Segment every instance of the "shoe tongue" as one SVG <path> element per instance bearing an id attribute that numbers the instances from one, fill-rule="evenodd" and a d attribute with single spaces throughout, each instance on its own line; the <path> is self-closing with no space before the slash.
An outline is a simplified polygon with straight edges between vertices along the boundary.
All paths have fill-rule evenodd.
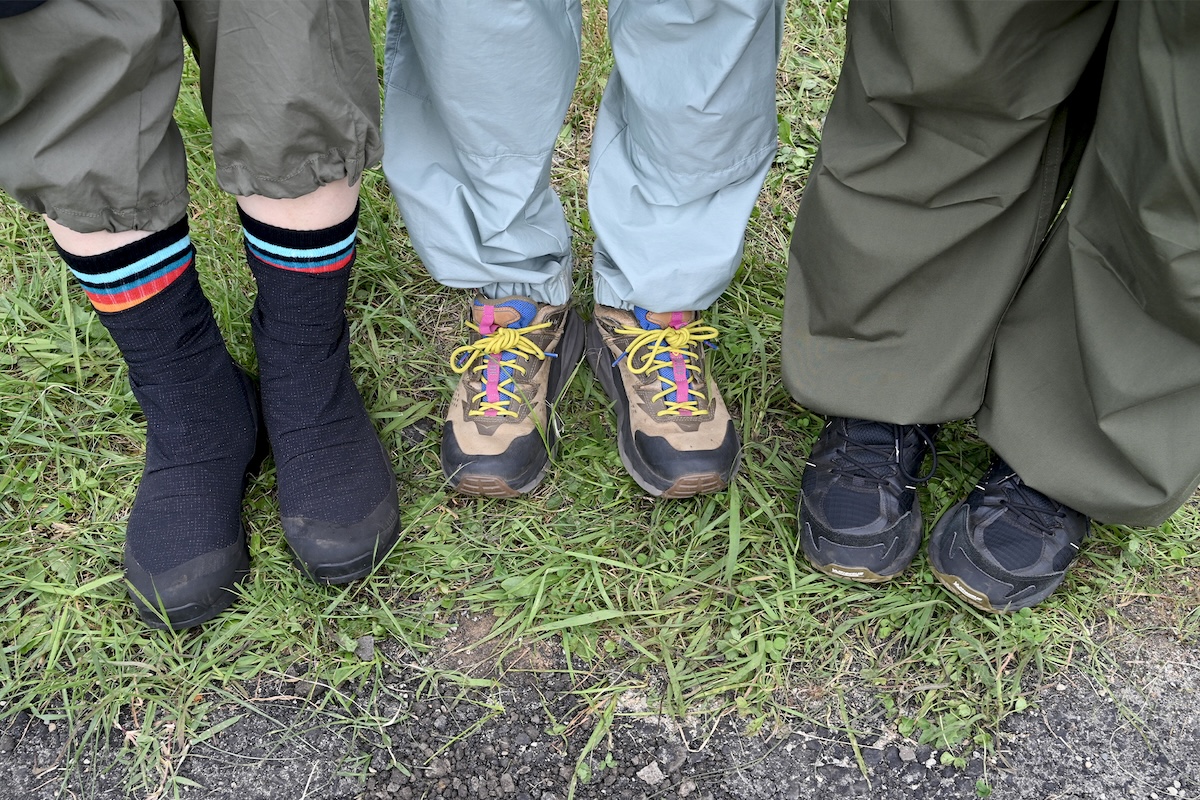
<path id="1" fill-rule="evenodd" d="M 665 351 L 657 354 L 655 360 L 665 365 L 656 371 L 663 387 L 667 388 L 674 384 L 676 389 L 666 398 L 675 402 L 685 402 L 692 399 L 690 387 L 690 377 L 683 357 L 677 354 L 673 362 L 671 353 Z M 639 326 L 646 330 L 662 330 L 670 328 L 680 329 L 696 319 L 696 311 L 650 312 L 643 308 L 635 307 L 634 314 Z M 691 416 L 691 411 L 683 411 L 683 416 Z"/>
<path id="2" fill-rule="evenodd" d="M 1040 492 L 1022 484 L 1023 491 L 1021 493 L 1023 499 L 1027 504 L 1045 512 L 1053 514 L 1058 510 L 1058 505 Z"/>
<path id="3" fill-rule="evenodd" d="M 486 335 L 493 333 L 500 327 L 521 328 L 531 326 L 538 309 L 536 302 L 523 298 L 510 298 L 497 301 L 490 301 L 484 298 L 477 298 L 472 305 L 473 322 L 480 327 L 481 334 Z"/>
<path id="4" fill-rule="evenodd" d="M 892 425 L 871 421 L 863 421 L 855 423 L 850 423 L 847 427 L 847 432 L 851 434 L 854 441 L 868 445 L 893 445 L 895 441 L 895 433 Z"/>
<path id="5" fill-rule="evenodd" d="M 869 446 L 876 449 L 861 449 L 856 451 L 855 459 L 865 465 L 881 465 L 894 463 L 894 451 L 896 442 L 894 426 L 890 424 L 864 420 L 848 422 L 846 429 L 847 439 L 861 446 Z"/>
<path id="6" fill-rule="evenodd" d="M 1063 506 L 1025 483 L 1007 463 L 997 457 L 989 475 L 985 477 L 984 485 L 997 485 L 1009 499 L 1030 508 L 1040 524 L 1046 526 L 1052 526 Z M 1028 523 L 1022 521 L 1021 515 L 1014 515 L 1012 524 L 1005 524 L 1005 519 L 996 525 L 998 536 L 1008 535 L 1019 538 L 1029 533 Z M 988 543 L 989 547 L 1003 547 L 1003 544 Z M 1007 478 L 1003 483 L 995 484 L 1002 478 Z"/>
<path id="7" fill-rule="evenodd" d="M 471 307 L 473 321 L 478 327 L 481 336 L 487 336 L 502 328 L 524 328 L 533 324 L 539 308 L 537 303 L 527 298 L 513 297 L 491 300 L 477 296 Z M 500 402 L 504 396 L 496 388 L 515 377 L 511 364 L 518 359 L 518 354 L 509 349 L 500 353 L 488 355 L 488 366 L 481 377 L 480 384 L 484 399 L 491 403 Z M 493 409 L 484 413 L 489 418 L 497 415 Z"/>
<path id="8" fill-rule="evenodd" d="M 1007 484 L 1018 497 L 1021 502 L 1038 510 L 1054 515 L 1059 509 L 1059 504 L 1049 498 L 1037 490 L 1027 485 L 1008 464 L 998 459 L 996 469 L 1003 475 L 1010 475 L 1014 476 Z"/>
<path id="9" fill-rule="evenodd" d="M 674 328 L 682 328 L 696 319 L 696 311 L 650 312 L 642 308 L 635 307 L 634 314 L 640 326 L 644 329 L 649 330 L 664 329 L 669 327 Z"/>

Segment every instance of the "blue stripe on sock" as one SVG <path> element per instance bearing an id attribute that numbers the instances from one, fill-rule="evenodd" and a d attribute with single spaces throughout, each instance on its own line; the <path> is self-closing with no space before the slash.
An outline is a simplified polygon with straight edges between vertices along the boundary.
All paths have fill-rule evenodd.
<path id="1" fill-rule="evenodd" d="M 319 261 L 312 261 L 308 260 L 298 261 L 291 259 L 281 258 L 270 253 L 261 251 L 257 247 L 247 244 L 252 255 L 266 263 L 285 262 L 289 268 L 300 271 L 318 269 L 335 263 L 345 258 L 352 248 L 345 248 L 332 257 Z"/>
<path id="2" fill-rule="evenodd" d="M 310 249 L 299 249 L 280 246 L 265 241 L 251 234 L 243 226 L 243 234 L 247 242 L 268 255 L 273 260 L 282 260 L 291 261 L 328 256 L 339 253 L 343 254 L 354 245 L 357 231 L 352 232 L 349 236 L 337 243 L 328 246 Z"/>
<path id="3" fill-rule="evenodd" d="M 185 235 L 182 239 L 175 242 L 150 255 L 131 264 L 109 272 L 98 274 L 82 273 L 72 268 L 71 272 L 82 283 L 92 286 L 97 286 L 107 284 L 115 284 L 135 274 L 167 259 L 173 258 L 180 252 L 191 248 L 190 236 Z M 176 267 L 181 262 L 177 260 Z M 185 253 L 184 260 L 188 257 Z"/>
<path id="4" fill-rule="evenodd" d="M 113 287 L 103 288 L 96 286 L 81 278 L 81 283 L 89 294 L 102 295 L 112 295 L 124 293 L 158 278 L 187 263 L 192 257 L 191 253 L 185 253 L 184 255 L 134 282 Z"/>

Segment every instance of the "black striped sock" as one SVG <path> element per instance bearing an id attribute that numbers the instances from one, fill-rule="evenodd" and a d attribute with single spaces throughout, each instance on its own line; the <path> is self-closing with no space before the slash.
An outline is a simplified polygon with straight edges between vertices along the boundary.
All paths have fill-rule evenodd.
<path id="1" fill-rule="evenodd" d="M 278 472 L 278 487 L 285 532 L 298 556 L 306 560 L 299 532 L 312 530 L 311 520 L 351 526 L 371 516 L 385 499 L 396 496 L 391 466 L 351 377 L 348 348 L 349 334 L 344 308 L 350 272 L 355 256 L 357 209 L 348 219 L 330 228 L 314 231 L 294 231 L 266 225 L 242 213 L 248 261 L 259 289 L 251 321 L 259 359 L 264 413 Z M 365 546 L 375 547 L 374 531 Z"/>

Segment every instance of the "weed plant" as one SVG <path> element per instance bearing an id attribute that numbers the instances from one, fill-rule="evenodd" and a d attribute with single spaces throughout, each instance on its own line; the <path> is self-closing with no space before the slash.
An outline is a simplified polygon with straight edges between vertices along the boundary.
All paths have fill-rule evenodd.
<path id="1" fill-rule="evenodd" d="M 378 688 L 389 657 L 413 663 L 445 633 L 455 610 L 492 613 L 495 642 L 542 641 L 574 672 L 615 676 L 588 689 L 590 750 L 598 745 L 629 689 L 649 696 L 655 711 L 739 715 L 748 733 L 812 721 L 858 738 L 881 727 L 959 758 L 966 749 L 993 749 L 999 722 L 1035 703 L 1039 688 L 1072 665 L 1103 679 L 1114 668 L 1104 642 L 1135 619 L 1141 631 L 1196 641 L 1200 634 L 1200 510 L 1193 502 L 1158 529 L 1096 527 L 1066 585 L 1038 609 L 1010 616 L 982 615 L 940 591 L 923 556 L 905 576 L 879 588 L 833 581 L 806 566 L 795 535 L 799 473 L 822 420 L 792 401 L 779 380 L 779 347 L 788 237 L 835 83 L 843 45 L 845 3 L 791 3 L 778 83 L 781 148 L 748 228 L 743 266 L 707 319 L 723 331 L 714 367 L 746 444 L 739 479 L 722 495 L 664 502 L 647 498 L 624 472 L 616 453 L 612 413 L 586 366 L 579 369 L 561 407 L 565 423 L 558 462 L 537 492 L 516 500 L 471 499 L 447 492 L 437 460 L 437 430 L 455 381 L 447 357 L 464 335 L 465 294 L 436 285 L 420 265 L 378 169 L 364 176 L 359 257 L 349 300 L 354 374 L 397 466 L 404 512 L 402 542 L 374 577 L 347 587 L 318 587 L 299 576 L 282 540 L 272 469 L 254 480 L 245 505 L 253 571 L 233 609 L 197 631 L 173 634 L 144 629 L 124 595 L 121 548 L 144 448 L 143 421 L 118 352 L 55 253 L 41 221 L 0 195 L 0 442 L 0 719 L 23 710 L 68 729 L 77 745 L 121 738 L 132 790 L 172 795 L 189 783 L 177 773 L 190 750 L 242 715 L 258 713 L 244 687 L 259 678 L 304 675 L 310 686 Z M 252 292 L 233 201 L 212 180 L 210 140 L 191 67 L 176 111 L 190 157 L 191 225 L 202 283 L 235 358 L 254 368 L 249 322 Z M 591 233 L 585 205 L 587 154 L 594 115 L 610 64 L 603 3 L 585 2 L 584 60 L 576 96 L 562 128 L 553 175 L 575 233 L 577 303 L 589 310 Z M 937 518 L 987 468 L 988 450 L 965 422 L 942 429 L 940 470 L 919 498 L 929 519 Z M 331 723 L 382 732 L 387 720 L 344 690 L 314 699 L 314 713 Z M 481 681 L 427 667 L 429 680 Z M 382 42 L 383 3 L 375 5 L 377 41 Z M 364 659 L 359 645 L 367 635 L 379 645 Z"/>

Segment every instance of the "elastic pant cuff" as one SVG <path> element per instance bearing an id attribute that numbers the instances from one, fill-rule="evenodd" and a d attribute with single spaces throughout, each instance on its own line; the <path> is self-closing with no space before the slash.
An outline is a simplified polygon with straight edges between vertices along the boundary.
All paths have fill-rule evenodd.
<path id="1" fill-rule="evenodd" d="M 568 266 L 541 283 L 493 283 L 480 287 L 479 291 L 485 298 L 496 299 L 516 295 L 530 298 L 536 302 L 552 305 L 562 305 L 570 299 L 572 291 L 570 268 Z"/>

